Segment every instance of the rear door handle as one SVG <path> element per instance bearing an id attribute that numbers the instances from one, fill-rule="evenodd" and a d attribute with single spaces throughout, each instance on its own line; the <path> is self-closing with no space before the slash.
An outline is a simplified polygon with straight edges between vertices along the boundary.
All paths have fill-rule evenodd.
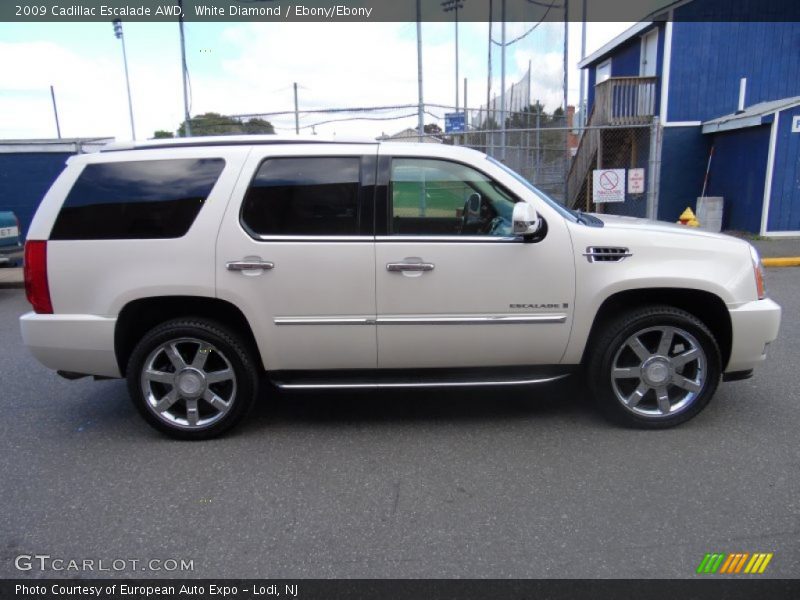
<path id="1" fill-rule="evenodd" d="M 397 262 L 390 262 L 392 263 L 387 263 L 386 268 L 388 272 L 422 272 L 434 270 L 435 265 L 432 263 L 427 263 L 423 262 L 419 263 Z"/>
<path id="2" fill-rule="evenodd" d="M 271 270 L 275 266 L 273 262 L 265 261 L 231 261 L 226 263 L 226 269 L 230 271 L 242 271 L 265 270 Z"/>

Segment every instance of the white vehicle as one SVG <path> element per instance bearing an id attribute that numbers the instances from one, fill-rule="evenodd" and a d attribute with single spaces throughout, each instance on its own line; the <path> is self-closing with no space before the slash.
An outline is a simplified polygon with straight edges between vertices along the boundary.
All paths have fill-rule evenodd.
<path id="1" fill-rule="evenodd" d="M 556 380 L 581 370 L 601 407 L 624 424 L 654 429 L 690 420 L 708 403 L 720 380 L 746 379 L 763 359 L 779 328 L 781 307 L 766 297 L 759 256 L 748 243 L 734 238 L 658 222 L 569 212 L 499 162 L 471 149 L 438 145 L 323 142 L 269 136 L 190 139 L 117 145 L 100 153 L 73 157 L 41 203 L 29 231 L 25 259 L 26 290 L 34 311 L 20 317 L 23 339 L 38 361 L 66 377 L 126 378 L 133 401 L 150 425 L 175 437 L 199 439 L 219 434 L 241 419 L 255 400 L 263 373 L 280 388 L 301 389 L 526 385 Z"/>

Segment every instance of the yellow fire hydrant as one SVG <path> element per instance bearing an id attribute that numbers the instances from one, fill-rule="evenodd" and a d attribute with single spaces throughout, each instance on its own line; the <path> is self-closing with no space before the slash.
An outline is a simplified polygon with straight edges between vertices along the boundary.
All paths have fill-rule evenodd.
<path id="1" fill-rule="evenodd" d="M 687 207 L 680 216 L 677 223 L 691 227 L 698 227 L 701 225 L 697 219 L 695 214 L 690 207 Z"/>

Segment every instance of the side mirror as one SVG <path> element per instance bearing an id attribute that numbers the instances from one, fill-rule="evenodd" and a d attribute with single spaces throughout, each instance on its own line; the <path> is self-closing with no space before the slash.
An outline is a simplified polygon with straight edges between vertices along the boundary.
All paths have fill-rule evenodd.
<path id="1" fill-rule="evenodd" d="M 531 205 L 525 202 L 521 201 L 514 205 L 512 216 L 512 234 L 516 236 L 521 236 L 527 242 L 538 241 L 542 236 L 543 230 L 543 220 Z"/>

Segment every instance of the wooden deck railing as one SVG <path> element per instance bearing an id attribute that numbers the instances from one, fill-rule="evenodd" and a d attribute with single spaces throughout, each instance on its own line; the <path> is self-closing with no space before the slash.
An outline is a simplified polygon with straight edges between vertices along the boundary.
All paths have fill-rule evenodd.
<path id="1" fill-rule="evenodd" d="M 594 125 L 633 125 L 649 123 L 655 113 L 657 77 L 613 77 L 595 86 Z"/>

